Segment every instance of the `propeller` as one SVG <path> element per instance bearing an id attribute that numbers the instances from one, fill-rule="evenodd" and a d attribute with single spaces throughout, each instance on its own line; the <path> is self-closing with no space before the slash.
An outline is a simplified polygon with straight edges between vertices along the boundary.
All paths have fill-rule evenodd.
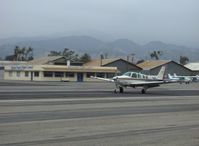
<path id="1" fill-rule="evenodd" d="M 116 82 L 117 82 L 118 78 L 116 75 L 114 78 L 113 76 L 113 81 Z"/>

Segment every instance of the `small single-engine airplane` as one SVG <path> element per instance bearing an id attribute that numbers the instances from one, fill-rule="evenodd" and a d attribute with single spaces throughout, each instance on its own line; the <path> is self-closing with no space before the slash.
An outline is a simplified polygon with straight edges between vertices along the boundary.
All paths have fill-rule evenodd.
<path id="1" fill-rule="evenodd" d="M 116 76 L 111 79 L 106 78 L 94 77 L 92 76 L 91 78 L 102 80 L 115 83 L 116 87 L 114 91 L 116 94 L 118 89 L 119 89 L 119 92 L 122 93 L 124 92 L 124 88 L 127 87 L 134 87 L 132 88 L 140 87 L 142 88 L 141 91 L 142 94 L 145 94 L 147 89 L 155 87 L 157 87 L 161 84 L 173 83 L 177 81 L 167 80 L 169 79 L 165 80 L 164 77 L 165 71 L 165 67 L 163 66 L 160 70 L 157 76 L 153 76 L 153 77 L 140 73 L 134 72 L 127 72 L 124 74 L 120 76 Z"/>

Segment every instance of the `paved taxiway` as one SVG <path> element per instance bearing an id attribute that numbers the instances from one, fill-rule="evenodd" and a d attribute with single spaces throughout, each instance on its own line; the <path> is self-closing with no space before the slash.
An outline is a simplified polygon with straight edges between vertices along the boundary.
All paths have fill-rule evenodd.
<path id="1" fill-rule="evenodd" d="M 148 91 L 148 94 L 144 95 L 140 94 L 140 90 L 126 89 L 125 94 L 113 94 L 114 85 L 107 83 L 42 83 L 16 82 L 13 84 L 9 82 L 0 82 L 0 146 L 37 146 L 35 145 L 44 146 L 64 145 L 74 146 L 78 145 L 91 146 L 95 145 L 102 146 L 144 145 L 151 146 L 157 145 L 166 146 L 195 146 L 199 145 L 199 84 L 181 85 L 178 84 L 166 85 Z"/>

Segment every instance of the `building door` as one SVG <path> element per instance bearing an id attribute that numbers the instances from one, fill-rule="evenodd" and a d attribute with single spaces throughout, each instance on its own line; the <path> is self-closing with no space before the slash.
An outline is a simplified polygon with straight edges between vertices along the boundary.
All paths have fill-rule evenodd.
<path id="1" fill-rule="evenodd" d="M 33 81 L 33 72 L 31 72 L 31 81 Z"/>
<path id="2" fill-rule="evenodd" d="M 77 81 L 79 82 L 83 82 L 83 73 L 77 73 Z"/>
<path id="3" fill-rule="evenodd" d="M 4 70 L 0 68 L 0 80 L 3 80 L 4 72 Z"/>

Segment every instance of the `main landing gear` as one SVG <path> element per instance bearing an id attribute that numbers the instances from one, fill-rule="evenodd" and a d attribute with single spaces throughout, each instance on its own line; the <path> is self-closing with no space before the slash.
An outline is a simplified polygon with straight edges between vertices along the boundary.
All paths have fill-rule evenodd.
<path id="1" fill-rule="evenodd" d="M 145 94 L 146 92 L 147 91 L 143 88 L 141 91 L 142 94 Z"/>
<path id="2" fill-rule="evenodd" d="M 119 89 L 119 93 L 124 93 L 124 88 L 122 87 L 118 87 Z M 114 93 L 117 93 L 117 87 L 114 91 Z"/>
<path id="3" fill-rule="evenodd" d="M 142 94 L 145 94 L 147 89 L 149 88 L 146 86 L 144 86 L 141 91 Z"/>

